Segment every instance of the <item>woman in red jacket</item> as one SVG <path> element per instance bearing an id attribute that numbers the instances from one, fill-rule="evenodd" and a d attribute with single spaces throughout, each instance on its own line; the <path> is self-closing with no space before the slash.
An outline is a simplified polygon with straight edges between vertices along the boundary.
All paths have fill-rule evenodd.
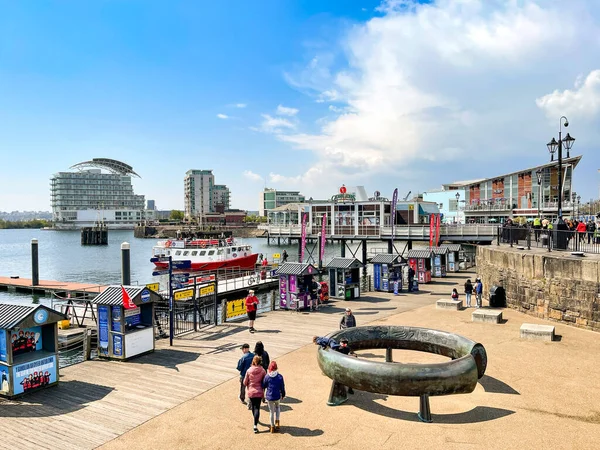
<path id="1" fill-rule="evenodd" d="M 586 223 L 583 221 L 582 221 L 578 223 L 576 230 L 578 234 L 579 238 L 579 242 L 583 242 L 585 239 L 587 228 Z"/>
<path id="2" fill-rule="evenodd" d="M 249 320 L 249 332 L 255 332 L 254 326 L 254 322 L 256 318 L 257 311 L 257 307 L 259 303 L 258 298 L 254 294 L 254 290 L 250 290 L 248 295 L 245 301 L 246 309 Z"/>

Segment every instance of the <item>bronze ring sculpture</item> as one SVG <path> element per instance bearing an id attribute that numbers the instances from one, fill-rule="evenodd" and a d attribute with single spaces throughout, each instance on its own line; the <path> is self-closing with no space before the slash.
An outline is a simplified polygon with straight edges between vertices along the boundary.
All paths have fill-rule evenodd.
<path id="1" fill-rule="evenodd" d="M 386 349 L 386 362 L 377 362 L 348 356 L 336 351 L 319 347 L 318 352 L 318 363 L 324 374 L 333 380 L 330 396 L 328 401 L 329 405 L 339 405 L 347 400 L 346 386 L 360 390 L 379 394 L 420 397 L 419 419 L 425 422 L 431 422 L 429 396 L 469 393 L 475 389 L 478 379 L 484 375 L 487 364 L 487 354 L 482 345 L 459 335 L 437 330 L 416 327 L 394 326 L 368 326 L 347 329 L 328 335 L 338 342 L 345 337 L 353 350 Z M 416 364 L 392 363 L 392 349 L 416 350 L 446 356 L 452 359 L 442 363 Z"/>

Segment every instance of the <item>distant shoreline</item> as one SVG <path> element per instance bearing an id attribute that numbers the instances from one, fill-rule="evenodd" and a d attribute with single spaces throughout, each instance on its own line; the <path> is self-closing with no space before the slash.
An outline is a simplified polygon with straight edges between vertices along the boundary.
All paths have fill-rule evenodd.
<path id="1" fill-rule="evenodd" d="M 0 220 L 0 229 L 39 229 L 51 227 L 53 225 L 50 221 L 42 219 L 32 219 L 34 220 L 20 221 L 10 221 Z"/>

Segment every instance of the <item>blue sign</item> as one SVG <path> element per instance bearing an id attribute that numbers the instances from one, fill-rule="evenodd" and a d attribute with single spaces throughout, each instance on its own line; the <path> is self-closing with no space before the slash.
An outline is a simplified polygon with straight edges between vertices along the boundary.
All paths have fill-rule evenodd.
<path id="1" fill-rule="evenodd" d="M 7 359 L 7 349 L 6 334 L 6 330 L 4 329 L 0 329 L 0 361 L 6 361 Z"/>
<path id="2" fill-rule="evenodd" d="M 166 270 L 153 271 L 152 274 L 152 276 L 156 276 L 165 275 L 169 274 L 169 270 L 166 269 Z"/>
<path id="3" fill-rule="evenodd" d="M 380 275 L 381 265 L 379 264 L 374 264 L 374 288 L 375 290 L 379 290 L 381 285 L 380 282 Z"/>
<path id="4" fill-rule="evenodd" d="M 108 314 L 108 306 L 98 306 L 98 311 L 99 333 L 99 347 L 106 352 L 108 348 L 109 340 Z"/>
<path id="5" fill-rule="evenodd" d="M 189 279 L 189 274 L 175 274 L 173 275 L 172 276 L 172 280 L 181 283 L 188 283 Z"/>
<path id="6" fill-rule="evenodd" d="M 12 379 L 14 392 L 15 395 L 29 392 L 56 382 L 57 380 L 57 364 L 56 357 L 53 355 L 41 359 L 14 366 Z"/>
<path id="7" fill-rule="evenodd" d="M 111 330 L 117 332 L 121 332 L 122 330 L 120 320 L 121 322 L 121 306 L 112 306 L 112 325 Z"/>
<path id="8" fill-rule="evenodd" d="M 141 299 L 142 303 L 147 303 L 149 300 L 150 302 L 150 293 L 148 290 L 144 289 L 141 294 Z"/>
<path id="9" fill-rule="evenodd" d="M 123 354 L 122 341 L 122 336 L 118 335 L 113 335 L 113 354 L 116 356 L 122 356 Z"/>
<path id="10" fill-rule="evenodd" d="M 186 287 L 184 284 L 176 282 L 172 282 L 171 285 L 172 289 L 180 289 Z"/>
<path id="11" fill-rule="evenodd" d="M 394 283 L 394 295 L 398 295 L 398 290 L 399 286 L 398 285 L 398 281 L 396 280 L 392 283 Z"/>
<path id="12" fill-rule="evenodd" d="M 150 262 L 154 263 L 159 262 L 168 262 L 169 258 L 167 257 L 152 257 L 150 260 Z"/>
<path id="13" fill-rule="evenodd" d="M 187 269 L 191 268 L 191 260 L 179 260 L 177 261 L 172 261 L 172 268 L 179 269 Z"/>
<path id="14" fill-rule="evenodd" d="M 35 312 L 34 316 L 34 320 L 37 324 L 41 324 L 45 323 L 48 319 L 48 313 L 45 309 L 41 308 L 40 308 Z"/>

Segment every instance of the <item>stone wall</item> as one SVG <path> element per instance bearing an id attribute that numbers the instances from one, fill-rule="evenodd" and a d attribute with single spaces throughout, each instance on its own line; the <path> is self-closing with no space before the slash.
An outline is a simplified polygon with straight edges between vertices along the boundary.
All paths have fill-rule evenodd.
<path id="1" fill-rule="evenodd" d="M 507 307 L 538 317 L 600 332 L 600 302 L 599 293 L 600 259 L 583 259 L 557 253 L 542 254 L 494 246 L 479 246 L 477 250 L 477 271 L 482 280 L 485 293 L 494 285 L 503 286 L 506 292 Z"/>

